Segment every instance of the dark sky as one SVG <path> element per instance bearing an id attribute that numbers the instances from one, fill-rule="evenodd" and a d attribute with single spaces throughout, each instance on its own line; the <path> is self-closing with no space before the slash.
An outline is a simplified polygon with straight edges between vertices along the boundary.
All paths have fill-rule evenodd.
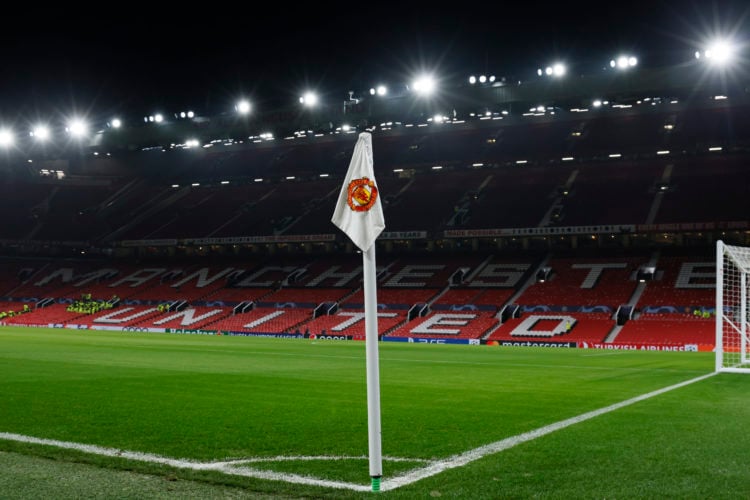
<path id="1" fill-rule="evenodd" d="M 208 114 L 230 108 L 238 95 L 247 95 L 261 108 L 294 101 L 306 87 L 315 88 L 339 102 L 349 89 L 364 90 L 379 81 L 407 81 L 419 69 L 428 69 L 443 77 L 462 78 L 483 72 L 518 78 L 531 78 L 536 68 L 560 57 L 575 66 L 570 71 L 587 72 L 604 66 L 613 54 L 625 50 L 637 53 L 643 66 L 676 63 L 690 57 L 696 46 L 712 33 L 733 32 L 740 41 L 748 40 L 748 2 L 711 0 L 603 2 L 596 7 L 589 2 L 496 2 L 454 2 L 447 8 L 432 3 L 404 2 L 296 3 L 280 2 L 204 3 L 199 7 L 178 6 L 171 9 L 154 4 L 106 3 L 98 10 L 61 6 L 4 14 L 0 39 L 0 120 L 18 120 L 20 116 L 51 116 L 76 110 L 93 114 L 122 113 L 144 114 L 157 109 L 172 112 L 190 108 Z"/>

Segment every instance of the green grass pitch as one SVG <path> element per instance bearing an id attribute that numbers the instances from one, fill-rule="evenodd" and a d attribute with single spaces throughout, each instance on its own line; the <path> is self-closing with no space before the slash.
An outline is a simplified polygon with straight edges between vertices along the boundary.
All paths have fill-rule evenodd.
<path id="1" fill-rule="evenodd" d="M 253 463 L 252 468 L 367 485 L 367 428 L 364 343 L 16 328 L 0 328 L 0 432 L 95 445 L 202 462 L 267 457 L 269 461 Z M 383 440 L 384 480 L 432 461 L 457 454 L 712 372 L 713 355 L 702 353 L 567 350 L 380 343 Z M 750 376 L 722 374 L 620 409 L 379 495 L 397 498 L 440 496 L 478 498 L 747 497 L 750 493 Z M 111 471 L 114 492 L 122 471 L 197 482 L 224 497 L 227 487 L 241 494 L 301 497 L 372 497 L 371 493 L 190 470 L 0 439 L 0 450 L 19 457 L 50 458 L 48 475 L 61 474 L 72 464 Z M 0 472 L 0 485 L 16 483 L 6 468 Z M 39 496 L 32 484 L 18 496 Z M 11 468 L 22 479 L 24 467 Z M 132 496 L 154 496 L 151 489 Z M 293 459 L 302 456 L 320 457 L 313 460 Z"/>

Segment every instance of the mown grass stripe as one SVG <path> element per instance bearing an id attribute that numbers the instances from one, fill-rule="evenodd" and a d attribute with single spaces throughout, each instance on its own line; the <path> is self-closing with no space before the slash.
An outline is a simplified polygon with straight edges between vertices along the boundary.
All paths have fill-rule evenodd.
<path id="1" fill-rule="evenodd" d="M 384 481 L 380 488 L 384 491 L 395 489 L 435 475 L 449 469 L 460 467 L 489 455 L 494 454 L 562 429 L 654 397 L 706 379 L 716 375 L 717 371 L 660 389 L 617 403 L 551 424 L 537 429 L 482 446 L 466 452 L 449 457 L 443 460 L 438 460 L 427 466 Z"/>
<path id="2" fill-rule="evenodd" d="M 183 459 L 170 458 L 155 454 L 129 451 L 86 444 L 33 437 L 14 433 L 0 432 L 0 439 L 74 450 L 96 455 L 160 464 L 182 469 L 190 469 L 198 471 L 216 471 L 226 474 L 315 486 L 319 486 L 354 491 L 370 491 L 369 486 L 339 481 L 328 480 L 288 473 L 281 473 L 256 469 L 238 465 L 262 461 L 308 460 L 333 460 L 360 459 L 364 457 L 353 457 L 303 456 L 299 457 L 281 456 L 266 458 L 250 458 L 206 463 Z M 440 460 L 433 461 L 427 465 L 398 476 L 383 480 L 380 491 L 393 490 L 433 476 L 447 470 L 463 466 L 489 455 L 494 454 L 565 428 L 634 404 L 706 379 L 716 374 L 714 372 L 647 393 L 595 410 L 492 443 Z M 413 460 L 402 458 L 392 458 L 396 461 Z"/>

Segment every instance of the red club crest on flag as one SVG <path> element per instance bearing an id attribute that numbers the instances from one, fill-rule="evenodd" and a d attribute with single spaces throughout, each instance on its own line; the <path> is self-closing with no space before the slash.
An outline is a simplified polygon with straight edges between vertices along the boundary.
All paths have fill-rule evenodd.
<path id="1" fill-rule="evenodd" d="M 374 181 L 366 177 L 363 177 L 350 182 L 347 190 L 348 194 L 347 199 L 347 203 L 352 210 L 358 212 L 365 212 L 370 210 L 377 200 L 378 195 L 378 191 Z"/>

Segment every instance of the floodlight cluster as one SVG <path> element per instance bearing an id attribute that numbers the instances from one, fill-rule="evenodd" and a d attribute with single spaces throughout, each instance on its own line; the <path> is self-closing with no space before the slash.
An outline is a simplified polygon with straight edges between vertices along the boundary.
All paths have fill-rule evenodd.
<path id="1" fill-rule="evenodd" d="M 0 148 L 9 149 L 17 144 L 22 136 L 29 135 L 31 143 L 42 144 L 52 140 L 56 130 L 64 129 L 68 136 L 79 141 L 93 135 L 93 125 L 88 123 L 83 117 L 72 117 L 63 125 L 52 126 L 51 122 L 40 121 L 22 133 L 0 122 Z M 369 89 L 369 95 L 378 98 L 398 98 L 410 94 L 421 99 L 433 99 L 438 92 L 441 78 L 433 73 L 426 72 L 417 76 L 408 84 L 400 86 L 394 84 L 392 89 L 384 82 L 378 82 Z M 703 63 L 723 69 L 738 60 L 743 47 L 729 38 L 721 39 L 717 38 L 702 49 L 695 52 L 695 58 Z M 165 125 L 170 122 L 183 120 L 200 121 L 195 111 L 187 109 L 168 115 L 159 111 L 142 117 L 145 125 Z M 611 58 L 604 69 L 620 72 L 633 72 L 640 63 L 639 58 L 632 53 L 622 52 Z M 536 72 L 539 77 L 562 80 L 572 71 L 565 62 L 559 60 L 538 68 Z M 482 87 L 493 87 L 507 84 L 504 78 L 500 79 L 490 73 L 476 73 L 468 76 L 468 83 L 473 86 Z M 323 98 L 317 93 L 310 89 L 301 94 L 298 99 L 300 105 L 313 111 L 324 107 Z M 236 114 L 243 116 L 251 115 L 256 109 L 253 103 L 245 98 L 240 98 L 233 104 Z M 115 131 L 128 125 L 121 117 L 111 117 L 104 127 Z M 544 105 L 540 109 L 530 109 L 529 114 L 553 114 L 555 110 L 549 110 Z M 591 103 L 594 109 L 609 105 L 608 101 L 601 99 L 594 99 Z M 435 123 L 444 123 L 452 120 L 448 117 L 436 114 L 431 121 Z M 361 97 L 354 98 L 355 91 L 349 91 L 349 103 L 360 103 Z M 490 114 L 479 119 L 502 119 Z M 631 107 L 631 104 L 617 104 L 613 107 Z M 716 95 L 715 100 L 726 99 L 725 95 Z M 338 131 L 349 132 L 348 128 L 339 127 Z M 576 109 L 570 112 L 583 112 L 589 109 Z M 260 137 L 252 140 L 269 140 Z"/>
<path id="2" fill-rule="evenodd" d="M 625 70 L 635 67 L 638 63 L 638 59 L 634 56 L 630 55 L 621 55 L 617 57 L 612 59 L 611 59 L 609 64 L 612 69 Z"/>
<path id="3" fill-rule="evenodd" d="M 469 78 L 469 83 L 472 85 L 478 84 L 494 83 L 496 80 L 496 76 L 492 75 L 488 76 L 483 74 L 479 76 L 471 75 Z"/>

